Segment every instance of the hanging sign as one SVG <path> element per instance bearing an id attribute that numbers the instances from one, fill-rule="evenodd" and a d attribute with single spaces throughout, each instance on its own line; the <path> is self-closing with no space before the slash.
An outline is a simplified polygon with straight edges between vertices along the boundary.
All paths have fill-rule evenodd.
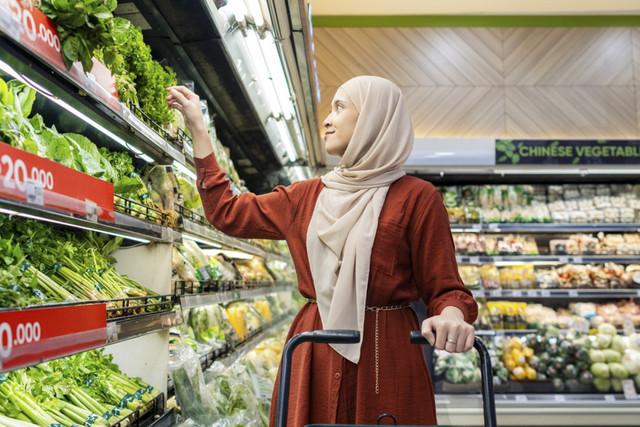
<path id="1" fill-rule="evenodd" d="M 101 180 L 46 159 L 16 148 L 4 143 L 0 143 L 0 196 L 19 201 L 51 208 L 85 216 L 89 220 L 95 221 L 99 219 L 110 222 L 115 222 L 113 184 Z"/>
<path id="2" fill-rule="evenodd" d="M 105 345 L 107 341 L 106 314 L 106 303 L 73 306 L 0 311 L 0 372 L 34 364 L 43 361 Z"/>
<path id="3" fill-rule="evenodd" d="M 593 165 L 640 164 L 640 140 L 517 140 L 496 140 L 495 147 L 496 165 L 546 164 Z"/>

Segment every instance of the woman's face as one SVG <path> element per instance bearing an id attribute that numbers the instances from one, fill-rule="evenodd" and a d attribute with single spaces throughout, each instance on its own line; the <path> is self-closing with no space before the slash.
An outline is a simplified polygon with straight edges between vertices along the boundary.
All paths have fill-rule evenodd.
<path id="1" fill-rule="evenodd" d="M 328 154 L 338 156 L 343 155 L 352 137 L 359 114 L 353 103 L 349 99 L 345 91 L 339 87 L 332 101 L 331 108 L 331 112 L 324 122 L 325 132 L 324 138 L 326 145 L 326 150 Z"/>

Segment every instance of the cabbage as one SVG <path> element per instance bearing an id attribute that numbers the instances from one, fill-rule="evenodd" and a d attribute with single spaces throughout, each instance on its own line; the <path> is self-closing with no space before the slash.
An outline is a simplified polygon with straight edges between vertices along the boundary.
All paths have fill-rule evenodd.
<path id="1" fill-rule="evenodd" d="M 600 378 L 608 378 L 610 377 L 610 373 L 609 366 L 605 363 L 593 363 L 590 368 L 590 370 L 594 375 L 595 377 Z"/>
<path id="2" fill-rule="evenodd" d="M 462 369 L 456 368 L 450 368 L 446 371 L 445 375 L 447 380 L 451 383 L 458 383 L 462 382 Z"/>
<path id="3" fill-rule="evenodd" d="M 623 390 L 622 384 L 620 379 L 616 378 L 612 378 L 611 380 L 611 384 L 613 391 L 617 393 L 621 393 Z"/>
<path id="4" fill-rule="evenodd" d="M 602 323 L 604 324 L 600 324 L 597 328 L 598 334 L 605 334 L 610 336 L 614 336 L 617 335 L 617 330 L 615 326 L 611 324 L 607 323 Z"/>
<path id="5" fill-rule="evenodd" d="M 628 377 L 629 374 L 626 368 L 620 363 L 609 363 L 609 369 L 612 377 L 620 379 L 624 379 Z"/>
<path id="6" fill-rule="evenodd" d="M 627 350 L 623 356 L 621 362 L 627 370 L 631 375 L 640 374 L 640 351 L 634 350 Z"/>
<path id="7" fill-rule="evenodd" d="M 596 363 L 601 363 L 605 362 L 605 358 L 604 354 L 602 350 L 593 349 L 589 351 L 589 353 L 590 361 Z"/>
<path id="8" fill-rule="evenodd" d="M 626 346 L 623 337 L 618 335 L 614 335 L 612 339 L 611 345 L 611 349 L 616 351 L 620 353 L 624 352 Z"/>
<path id="9" fill-rule="evenodd" d="M 606 363 L 618 363 L 621 361 L 622 355 L 618 352 L 614 350 L 610 349 L 604 349 L 603 352 L 605 359 Z"/>
<path id="10" fill-rule="evenodd" d="M 596 388 L 599 392 L 606 392 L 610 389 L 611 385 L 611 381 L 609 379 L 596 377 L 595 379 L 594 377 L 593 383 Z"/>
<path id="11" fill-rule="evenodd" d="M 612 336 L 607 334 L 599 333 L 596 338 L 597 340 L 597 347 L 601 349 L 604 349 L 609 348 L 612 340 Z"/>

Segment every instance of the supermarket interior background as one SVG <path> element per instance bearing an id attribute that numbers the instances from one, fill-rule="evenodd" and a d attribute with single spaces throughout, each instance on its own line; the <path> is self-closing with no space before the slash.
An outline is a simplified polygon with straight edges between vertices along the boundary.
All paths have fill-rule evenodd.
<path id="1" fill-rule="evenodd" d="M 449 218 L 460 276 L 480 306 L 475 329 L 491 353 L 498 425 L 505 426 L 640 426 L 640 33 L 640 3 L 636 0 L 581 1 L 467 0 L 428 1 L 244 0 L 0 0 L 0 426 L 70 425 L 268 425 L 272 391 L 288 327 L 305 300 L 297 291 L 296 273 L 286 242 L 229 237 L 208 223 L 198 191 L 192 142 L 181 116 L 166 106 L 166 87 L 181 83 L 199 95 L 214 153 L 235 194 L 269 192 L 275 187 L 321 176 L 338 165 L 339 158 L 324 153 L 323 123 L 337 88 L 352 77 L 369 74 L 389 79 L 402 89 L 414 128 L 416 142 L 403 171 L 432 183 L 441 191 Z M 453 354 L 426 349 L 440 424 L 474 426 L 483 424 L 479 362 L 475 353 Z"/>

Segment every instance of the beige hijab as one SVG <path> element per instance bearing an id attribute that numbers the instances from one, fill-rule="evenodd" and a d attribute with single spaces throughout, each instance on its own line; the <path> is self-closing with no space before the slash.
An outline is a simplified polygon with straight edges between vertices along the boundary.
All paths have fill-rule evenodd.
<path id="1" fill-rule="evenodd" d="M 363 331 L 371 252 L 377 229 L 378 219 L 390 185 L 405 174 L 401 169 L 412 149 L 414 136 L 410 117 L 399 88 L 391 82 L 380 77 L 360 76 L 347 81 L 342 87 L 359 113 L 353 135 L 339 164 L 334 170 L 321 178 L 325 186 L 318 197 L 307 233 L 307 248 L 310 266 L 316 292 L 319 312 L 325 329 L 349 329 Z M 361 344 L 333 344 L 333 348 L 344 357 L 354 363 L 359 363 Z"/>

